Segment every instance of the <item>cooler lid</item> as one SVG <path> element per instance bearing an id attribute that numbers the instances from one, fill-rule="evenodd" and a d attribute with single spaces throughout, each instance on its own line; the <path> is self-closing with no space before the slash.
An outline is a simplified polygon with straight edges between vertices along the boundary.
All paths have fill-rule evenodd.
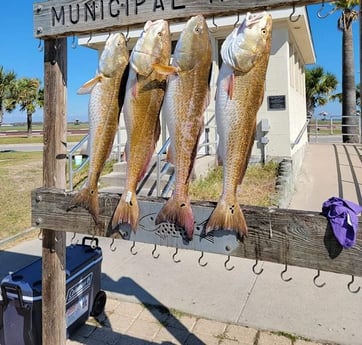
<path id="1" fill-rule="evenodd" d="M 7 276 L 3 279 L 1 284 L 6 283 L 14 284 L 20 287 L 22 292 L 24 301 L 33 301 L 41 299 L 42 291 L 42 259 L 40 258 L 30 264 Z M 66 247 L 66 278 L 67 282 L 73 279 L 84 271 L 101 262 L 102 258 L 102 253 L 101 248 L 97 246 L 93 247 L 89 245 L 77 244 Z M 17 296 L 8 296 L 14 298 Z"/>

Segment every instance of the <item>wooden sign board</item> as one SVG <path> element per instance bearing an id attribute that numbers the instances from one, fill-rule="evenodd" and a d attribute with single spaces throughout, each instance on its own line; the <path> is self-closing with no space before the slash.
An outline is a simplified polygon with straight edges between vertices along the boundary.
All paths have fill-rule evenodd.
<path id="1" fill-rule="evenodd" d="M 33 7 L 34 17 L 34 36 L 41 39 L 60 37 L 69 35 L 88 34 L 95 32 L 108 32 L 129 26 L 141 26 L 148 20 L 154 20 L 161 19 L 177 21 L 185 20 L 193 15 L 202 14 L 206 17 L 228 15 L 235 13 L 244 13 L 248 11 L 259 11 L 285 7 L 301 6 L 321 2 L 317 0 L 284 1 L 278 0 L 260 0 L 256 1 L 248 0 L 60 0 L 47 1 L 35 3 Z"/>

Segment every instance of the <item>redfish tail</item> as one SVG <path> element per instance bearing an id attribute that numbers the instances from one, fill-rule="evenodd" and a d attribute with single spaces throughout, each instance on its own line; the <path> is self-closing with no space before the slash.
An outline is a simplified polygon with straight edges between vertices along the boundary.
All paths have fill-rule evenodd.
<path id="1" fill-rule="evenodd" d="M 135 193 L 128 192 L 124 199 L 123 195 L 118 204 L 112 219 L 112 227 L 114 228 L 121 224 L 126 223 L 130 224 L 133 231 L 136 231 L 138 225 L 139 213 L 139 207 L 137 199 Z"/>
<path id="2" fill-rule="evenodd" d="M 221 230 L 226 230 L 235 231 L 241 236 L 247 236 L 248 231 L 246 221 L 242 211 L 239 205 L 236 201 L 231 203 L 226 203 L 224 200 L 220 200 L 217 205 L 210 217 L 206 226 L 206 234 L 212 231 Z"/>
<path id="3" fill-rule="evenodd" d="M 155 224 L 159 224 L 163 222 L 167 222 L 172 223 L 181 227 L 185 230 L 188 238 L 192 240 L 194 229 L 194 218 L 190 203 L 189 201 L 181 201 L 170 198 L 164 205 L 156 217 Z"/>
<path id="4" fill-rule="evenodd" d="M 88 210 L 93 219 L 96 224 L 99 224 L 99 205 L 98 190 L 96 189 L 92 189 L 88 187 L 85 187 L 80 190 L 75 194 L 70 203 L 68 210 L 78 207 L 82 207 Z"/>

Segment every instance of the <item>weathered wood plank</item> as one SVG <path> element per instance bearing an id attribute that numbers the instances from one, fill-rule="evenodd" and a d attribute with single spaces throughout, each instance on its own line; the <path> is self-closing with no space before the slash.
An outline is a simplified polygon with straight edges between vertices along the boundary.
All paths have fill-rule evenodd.
<path id="1" fill-rule="evenodd" d="M 178 0 L 73 0 L 51 1 L 35 3 L 33 7 L 34 21 L 34 35 L 38 38 L 60 37 L 65 35 L 80 34 L 89 34 L 93 32 L 107 32 L 131 26 L 141 26 L 148 20 L 165 19 L 175 21 L 185 20 L 192 15 L 202 14 L 206 17 L 228 15 L 235 13 L 244 13 L 248 11 L 256 11 L 285 8 L 290 8 L 294 6 L 302 6 L 321 2 L 317 0 L 257 0 Z"/>
<path id="2" fill-rule="evenodd" d="M 67 42 L 65 37 L 61 39 L 45 41 L 44 64 L 45 82 L 44 105 L 44 132 L 43 171 L 43 183 L 45 187 L 66 188 L 65 159 L 57 159 L 57 157 L 66 154 L 66 96 L 67 74 Z M 50 227 L 43 227 L 42 256 L 42 343 L 65 345 L 66 341 L 65 298 L 65 261 L 66 233 Z"/>
<path id="3" fill-rule="evenodd" d="M 122 225 L 116 233 L 121 234 L 124 239 L 186 249 L 217 253 L 235 256 L 334 272 L 362 276 L 362 232 L 358 233 L 357 243 L 352 249 L 345 250 L 338 244 L 333 235 L 326 218 L 318 213 L 293 210 L 277 209 L 271 209 L 259 207 L 243 206 L 244 213 L 249 227 L 249 236 L 240 242 L 235 233 L 225 231 L 217 232 L 212 236 L 204 236 L 204 226 L 216 203 L 194 202 L 192 206 L 195 217 L 194 237 L 192 241 L 185 240 L 182 231 L 169 224 L 154 225 L 154 219 L 164 203 L 164 199 L 150 199 L 140 198 L 140 221 L 136 233 L 132 232 L 128 225 Z M 100 218 L 103 226 L 96 228 L 87 211 L 81 208 L 67 210 L 70 204 L 71 194 L 57 190 L 47 189 L 38 189 L 33 191 L 32 200 L 32 221 L 34 226 L 42 226 L 63 231 L 70 231 L 93 234 L 103 236 L 115 236 L 110 227 L 112 215 L 119 199 L 120 195 L 100 193 Z M 362 224 L 360 219 L 360 229 Z"/>

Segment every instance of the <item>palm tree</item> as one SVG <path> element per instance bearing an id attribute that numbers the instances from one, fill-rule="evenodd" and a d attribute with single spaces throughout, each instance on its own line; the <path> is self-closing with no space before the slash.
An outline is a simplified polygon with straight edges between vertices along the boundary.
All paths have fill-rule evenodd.
<path id="1" fill-rule="evenodd" d="M 359 0 L 345 0 L 343 1 L 337 1 L 333 2 L 335 9 L 341 11 L 341 14 L 338 20 L 338 29 L 342 31 L 342 126 L 343 142 L 350 143 L 354 143 L 358 142 L 358 134 L 359 130 L 358 125 L 358 121 L 356 109 L 356 91 L 354 65 L 354 52 L 353 45 L 352 22 L 357 20 L 359 14 L 354 8 L 359 4 Z"/>
<path id="2" fill-rule="evenodd" d="M 14 109 L 16 105 L 16 103 L 7 102 L 9 98 L 13 98 L 12 95 L 14 90 L 16 78 L 16 74 L 13 72 L 5 72 L 3 66 L 0 66 L 0 126 L 1 126 L 3 119 L 4 111 L 10 111 Z"/>
<path id="3" fill-rule="evenodd" d="M 361 107 L 360 96 L 360 86 L 359 82 L 356 86 L 356 91 L 355 89 L 356 95 L 356 105 L 359 109 Z M 342 104 L 343 100 L 343 93 L 341 92 L 339 93 L 338 93 L 331 95 L 330 99 L 334 101 L 335 100 Z"/>
<path id="4" fill-rule="evenodd" d="M 20 107 L 20 111 L 26 111 L 27 117 L 27 129 L 28 137 L 32 137 L 32 116 L 35 111 L 37 107 L 43 107 L 44 103 L 44 90 L 40 88 L 40 80 L 35 78 L 22 78 L 17 81 L 16 86 L 16 102 Z"/>
<path id="5" fill-rule="evenodd" d="M 305 70 L 306 96 L 307 115 L 312 116 L 316 107 L 324 105 L 329 101 L 331 97 L 331 93 L 337 88 L 338 81 L 335 75 L 329 72 L 325 72 L 322 66 L 316 66 L 316 67 Z"/>

